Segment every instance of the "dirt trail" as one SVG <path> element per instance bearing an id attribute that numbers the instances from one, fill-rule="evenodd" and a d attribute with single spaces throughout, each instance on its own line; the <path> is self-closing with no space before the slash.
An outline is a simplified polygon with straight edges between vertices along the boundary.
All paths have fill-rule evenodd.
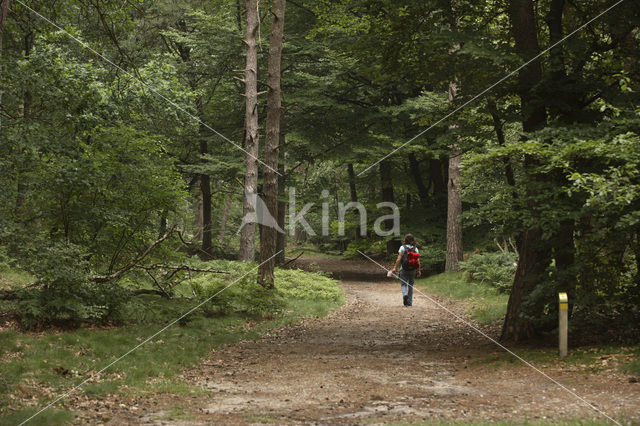
<path id="1" fill-rule="evenodd" d="M 185 375 L 189 381 L 212 391 L 212 398 L 194 397 L 187 401 L 175 399 L 146 399 L 137 401 L 138 411 L 122 410 L 108 413 L 112 423 L 181 424 L 246 424 L 268 422 L 291 424 L 342 424 L 437 421 L 524 420 L 570 418 L 599 418 L 595 411 L 531 369 L 518 363 L 497 367 L 478 361 L 500 352 L 495 346 L 421 296 L 416 294 L 413 308 L 403 308 L 398 282 L 382 278 L 384 274 L 365 262 L 314 259 L 319 268 L 342 276 L 347 305 L 325 318 L 306 322 L 272 332 L 256 342 L 242 342 L 211 353 L 210 360 Z M 588 374 L 557 369 L 544 369 L 550 375 L 615 418 L 640 422 L 640 384 L 629 383 L 628 377 L 610 371 Z M 188 420 L 165 420 L 168 408 L 177 405 L 183 407 L 190 415 Z M 464 305 L 438 299 L 454 311 L 464 314 Z"/>

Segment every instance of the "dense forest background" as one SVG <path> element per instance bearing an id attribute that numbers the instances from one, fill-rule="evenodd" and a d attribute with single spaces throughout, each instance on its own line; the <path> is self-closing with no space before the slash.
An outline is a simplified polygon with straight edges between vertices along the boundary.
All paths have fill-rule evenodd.
<path id="1" fill-rule="evenodd" d="M 614 321 L 636 325 L 640 306 L 640 9 L 634 0 L 615 3 L 599 0 L 482 1 L 402 0 L 287 1 L 281 74 L 282 97 L 278 166 L 278 222 L 284 230 L 290 213 L 289 194 L 294 187 L 298 211 L 307 202 L 315 202 L 306 217 L 313 229 L 322 230 L 322 200 L 330 205 L 329 236 L 311 235 L 298 228 L 294 235 L 276 237 L 277 262 L 283 264 L 286 247 L 311 244 L 325 251 L 351 255 L 390 252 L 400 238 L 372 233 L 375 218 L 389 211 L 375 207 L 381 202 L 395 202 L 401 209 L 401 233 L 413 232 L 419 240 L 425 272 L 434 273 L 468 267 L 500 275 L 491 279 L 510 296 L 502 337 L 519 341 L 555 327 L 558 291 L 568 291 L 577 325 L 586 329 Z M 2 4 L 0 82 L 0 263 L 27 271 L 35 277 L 33 285 L 2 295 L 19 301 L 13 313 L 33 324 L 112 321 L 133 287 L 151 284 L 170 294 L 170 282 L 197 268 L 191 258 L 258 260 L 259 256 L 241 247 L 240 229 L 247 167 L 245 117 L 246 5 L 238 0 L 176 1 L 46 0 L 26 2 L 3 0 Z M 264 141 L 271 3 L 259 2 L 256 34 L 259 138 Z M 337 202 L 361 202 L 369 211 L 366 236 L 358 234 L 358 215 L 349 213 L 344 236 L 338 233 Z M 262 191 L 265 167 L 259 162 L 258 193 Z M 257 159 L 265 160 L 264 145 L 260 142 Z M 260 253 L 260 232 L 252 236 Z"/>

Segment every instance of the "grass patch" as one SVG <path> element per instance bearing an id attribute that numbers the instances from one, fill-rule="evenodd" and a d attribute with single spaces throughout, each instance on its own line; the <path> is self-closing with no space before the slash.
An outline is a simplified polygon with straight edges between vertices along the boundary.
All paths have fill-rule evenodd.
<path id="1" fill-rule="evenodd" d="M 547 425 L 570 426 L 602 426 L 611 424 L 605 420 L 595 419 L 569 419 L 565 420 L 561 419 L 549 419 L 547 420 L 515 420 L 492 422 L 470 422 L 466 421 L 462 422 L 423 422 L 401 423 L 386 423 L 389 425 L 406 425 L 417 426 L 421 425 L 438 426 L 455 426 L 459 425 L 480 426 L 510 426 L 514 425 L 527 426 L 540 426 Z"/>
<path id="2" fill-rule="evenodd" d="M 187 411 L 184 407 L 180 406 L 172 406 L 162 417 L 162 419 L 167 420 L 193 420 L 196 418 L 194 414 Z"/>
<path id="3" fill-rule="evenodd" d="M 498 293 L 496 289 L 487 285 L 481 283 L 469 281 L 465 279 L 465 274 L 460 272 L 453 272 L 434 275 L 429 277 L 416 280 L 416 286 L 429 292 L 450 299 L 470 302 L 473 305 L 469 308 L 469 312 L 473 319 L 481 323 L 490 324 L 503 320 L 506 313 L 506 309 L 508 300 L 508 295 Z"/>
<path id="4" fill-rule="evenodd" d="M 245 305 L 255 299 L 246 299 L 242 283 L 230 288 L 230 310 L 210 315 L 206 310 L 198 310 L 181 322 L 172 326 L 89 382 L 78 391 L 97 397 L 119 394 L 165 393 L 175 395 L 208 392 L 203 389 L 188 385 L 179 378 L 183 370 L 198 363 L 214 348 L 244 339 L 257 339 L 267 330 L 295 322 L 303 317 L 323 316 L 343 303 L 343 296 L 337 282 L 321 275 L 301 271 L 277 270 L 276 275 L 277 298 L 282 299 L 282 308 L 270 314 L 258 314 L 245 309 Z M 67 331 L 49 331 L 42 333 L 0 332 L 0 424 L 17 424 L 31 414 L 21 403 L 28 401 L 42 406 L 64 391 L 76 385 L 161 329 L 197 304 L 198 300 L 179 297 L 170 300 L 152 295 L 137 296 L 128 317 L 128 326 L 107 328 L 92 327 Z M 58 424 L 71 421 L 72 413 L 61 411 Z M 211 286 L 219 285 L 219 278 L 211 278 Z M 169 414 L 175 417 L 182 415 L 176 411 Z M 235 304 L 244 303 L 238 311 Z"/>
<path id="5" fill-rule="evenodd" d="M 38 426 L 43 426 L 65 424 L 71 423 L 74 420 L 75 416 L 70 410 L 51 409 L 47 410 L 46 415 L 37 416 L 29 422 L 29 425 Z M 28 408 L 12 412 L 4 416 L 0 417 L 0 426 L 15 426 L 36 413 L 40 409 Z"/>
<path id="6" fill-rule="evenodd" d="M 6 289 L 12 287 L 22 287 L 33 282 L 35 278 L 30 274 L 21 270 L 14 268 L 5 267 L 5 268 L 0 269 L 0 289 Z"/>
<path id="7" fill-rule="evenodd" d="M 590 373 L 611 369 L 615 369 L 634 374 L 633 366 L 638 364 L 639 347 L 623 347 L 607 346 L 605 347 L 590 347 L 570 349 L 567 357 L 559 358 L 556 348 L 534 349 L 517 349 L 513 350 L 517 355 L 541 368 L 564 368 L 569 370 Z M 475 361 L 475 363 L 488 365 L 497 368 L 501 368 L 508 364 L 518 364 L 522 362 L 508 353 L 500 353 Z"/>

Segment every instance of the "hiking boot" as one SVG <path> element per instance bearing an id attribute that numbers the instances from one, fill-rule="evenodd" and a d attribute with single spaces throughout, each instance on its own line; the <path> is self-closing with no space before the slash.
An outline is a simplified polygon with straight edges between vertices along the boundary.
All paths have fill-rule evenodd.
<path id="1" fill-rule="evenodd" d="M 409 296 L 405 295 L 403 297 L 403 302 L 404 306 L 409 306 L 408 303 L 408 297 Z"/>

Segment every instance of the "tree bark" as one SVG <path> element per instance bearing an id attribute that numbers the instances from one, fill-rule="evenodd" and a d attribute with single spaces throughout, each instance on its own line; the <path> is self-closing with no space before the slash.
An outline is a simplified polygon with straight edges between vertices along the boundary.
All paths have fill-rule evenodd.
<path id="1" fill-rule="evenodd" d="M 429 189 L 424 183 L 420 169 L 420 165 L 415 155 L 412 153 L 408 156 L 411 174 L 416 185 L 418 192 L 422 205 L 426 207 L 429 201 Z"/>
<path id="2" fill-rule="evenodd" d="M 257 159 L 259 150 L 257 83 L 258 68 L 257 51 L 257 36 L 259 21 L 257 0 L 245 0 L 246 14 L 246 41 L 245 96 L 245 146 L 246 154 L 243 202 L 243 217 L 248 217 L 255 214 L 255 206 L 251 203 L 257 193 L 258 169 Z M 239 259 L 245 262 L 252 262 L 255 257 L 255 222 L 245 223 L 241 230 L 240 242 Z"/>
<path id="3" fill-rule="evenodd" d="M 450 146 L 447 188 L 447 245 L 445 265 L 445 272 L 458 271 L 459 267 L 458 263 L 463 260 L 463 240 L 462 225 L 460 217 L 462 213 L 462 202 L 459 191 L 461 174 L 460 167 L 462 152 L 457 143 Z M 449 103 L 454 104 L 457 97 L 459 88 L 457 82 L 453 81 L 449 83 Z M 449 126 L 449 131 L 454 131 L 458 126 L 454 124 Z M 454 50 L 459 50 L 459 46 L 456 46 Z"/>
<path id="4" fill-rule="evenodd" d="M 281 63 L 286 0 L 274 0 L 274 7 L 272 13 L 272 23 L 269 52 L 267 84 L 268 88 L 267 99 L 266 133 L 265 144 L 265 166 L 263 171 L 264 181 L 263 189 L 265 205 L 273 217 L 278 217 L 278 175 L 276 171 L 278 167 L 278 155 L 280 134 L 281 104 Z M 274 270 L 278 231 L 270 226 L 263 226 L 261 235 L 260 264 L 258 274 L 258 283 L 264 287 L 270 289 L 274 288 Z"/>
<path id="5" fill-rule="evenodd" d="M 381 192 L 382 200 L 386 202 L 394 202 L 395 198 L 394 193 L 391 162 L 385 160 L 380 163 Z"/>
<path id="6" fill-rule="evenodd" d="M 501 120 L 499 114 L 495 99 L 489 97 L 487 104 L 489 112 L 492 117 L 494 129 L 496 136 L 499 145 L 504 147 L 506 142 L 504 132 L 503 125 Z M 508 157 L 504 157 L 503 160 L 505 171 L 505 177 L 507 182 L 511 187 L 515 187 L 515 178 L 513 168 Z M 515 191 L 513 194 L 514 198 L 516 197 Z"/>
<path id="7" fill-rule="evenodd" d="M 356 185 L 356 178 L 354 170 L 353 163 L 348 163 L 347 168 L 349 185 L 350 193 L 350 201 L 353 202 L 358 202 L 357 190 Z"/>
<path id="8" fill-rule="evenodd" d="M 451 153 L 449 159 L 448 199 L 447 218 L 447 246 L 446 253 L 445 272 L 455 271 L 459 270 L 458 262 L 463 261 L 463 244 L 462 225 L 460 217 L 462 213 L 462 203 L 459 191 L 461 152 L 460 148 L 456 145 L 451 147 Z"/>
<path id="9" fill-rule="evenodd" d="M 537 285 L 548 265 L 548 255 L 541 246 L 542 230 L 535 226 L 525 230 L 519 238 L 519 260 L 511 293 L 509 298 L 506 315 L 502 330 L 501 340 L 508 340 L 519 341 L 532 337 L 534 330 L 532 325 L 523 311 L 523 304 Z M 516 50 L 523 61 L 529 60 L 539 53 L 539 48 L 534 10 L 532 0 L 513 0 L 510 5 L 509 14 Z M 523 131 L 530 132 L 535 130 L 546 124 L 546 112 L 543 104 L 536 99 L 532 93 L 535 85 L 539 83 L 542 77 L 542 70 L 540 61 L 536 60 L 519 71 L 518 88 L 521 104 Z M 525 159 L 525 167 L 535 166 L 535 160 L 528 155 Z M 528 191 L 530 196 L 534 195 L 532 191 Z"/>

